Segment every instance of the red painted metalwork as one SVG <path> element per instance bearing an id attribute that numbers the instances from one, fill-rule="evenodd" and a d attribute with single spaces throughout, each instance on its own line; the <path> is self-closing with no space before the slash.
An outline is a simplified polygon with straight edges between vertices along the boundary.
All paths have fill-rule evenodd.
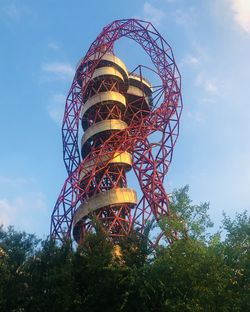
<path id="1" fill-rule="evenodd" d="M 142 234 L 148 221 L 154 217 L 157 221 L 164 217 L 171 218 L 171 214 L 168 197 L 164 187 L 164 182 L 172 157 L 173 149 L 179 133 L 179 120 L 182 109 L 181 86 L 181 80 L 171 48 L 154 27 L 151 23 L 135 19 L 117 20 L 106 26 L 90 47 L 78 67 L 66 101 L 65 111 L 62 128 L 63 146 L 63 156 L 68 175 L 59 196 L 52 214 L 51 223 L 51 237 L 62 241 L 71 236 L 73 219 L 78 204 L 87 202 L 90 197 L 111 188 L 127 187 L 127 179 L 123 167 L 109 165 L 114 156 L 125 151 L 133 154 L 132 167 L 139 184 L 141 195 L 136 206 L 131 208 L 128 204 L 124 204 L 119 207 L 97 210 L 91 213 L 80 222 L 74 230 L 80 235 L 77 239 L 79 243 L 83 239 L 86 232 L 93 230 L 93 217 L 101 222 L 108 236 L 116 240 L 122 235 L 127 235 L 132 228 L 137 228 Z M 81 109 L 88 98 L 102 90 L 109 90 L 118 91 L 122 94 L 126 94 L 126 87 L 119 85 L 116 80 L 108 81 L 104 79 L 96 86 L 91 83 L 93 74 L 105 53 L 112 53 L 115 43 L 123 37 L 133 40 L 139 44 L 150 57 L 153 65 L 152 71 L 159 77 L 161 84 L 153 89 L 152 96 L 152 104 L 150 110 L 146 111 L 143 105 L 144 98 L 142 98 L 139 106 L 131 101 L 124 112 L 114 106 L 110 107 L 106 106 L 105 110 L 97 109 L 89 113 L 88 118 L 82 121 L 83 128 L 87 128 L 92 124 L 101 120 L 115 118 L 119 119 L 127 117 L 128 127 L 120 131 L 112 132 L 108 137 L 95 139 L 91 147 L 84 147 L 82 161 L 80 155 L 78 138 Z M 140 65 L 136 71 L 140 78 L 145 67 Z M 88 162 L 92 162 L 91 171 L 85 169 Z M 95 56 L 93 62 L 88 60 L 92 57 Z M 79 178 L 84 172 L 84 178 Z M 173 238 L 168 238 L 170 244 Z M 160 240 L 161 233 L 156 241 Z"/>

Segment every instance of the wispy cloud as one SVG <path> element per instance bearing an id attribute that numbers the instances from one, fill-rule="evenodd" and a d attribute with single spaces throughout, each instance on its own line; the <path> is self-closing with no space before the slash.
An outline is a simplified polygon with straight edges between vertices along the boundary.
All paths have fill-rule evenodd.
<path id="1" fill-rule="evenodd" d="M 2 7 L 1 11 L 4 16 L 9 20 L 13 22 L 18 22 L 22 19 L 21 18 L 32 14 L 32 11 L 30 7 L 24 4 L 19 4 L 11 3 L 7 5 Z"/>
<path id="2" fill-rule="evenodd" d="M 5 15 L 10 18 L 14 20 L 19 20 L 20 16 L 20 11 L 15 4 L 11 3 L 13 4 L 10 4 L 4 7 L 3 8 L 2 10 Z"/>
<path id="3" fill-rule="evenodd" d="M 210 79 L 206 77 L 207 76 L 203 74 L 205 73 L 198 73 L 197 77 L 196 75 L 195 85 L 199 87 L 202 87 L 207 93 L 212 94 L 216 94 L 218 91 L 219 82 L 215 79 Z"/>
<path id="4" fill-rule="evenodd" d="M 0 176 L 0 186 L 1 188 L 4 184 L 5 186 L 7 185 L 13 187 L 21 187 L 26 185 L 30 183 L 32 183 L 32 184 L 36 182 L 37 181 L 33 178 L 14 177 L 5 176 Z"/>
<path id="5" fill-rule="evenodd" d="M 218 89 L 218 88 L 215 82 L 211 81 L 210 82 L 209 80 L 205 82 L 205 90 L 209 93 L 217 93 Z"/>
<path id="6" fill-rule="evenodd" d="M 48 48 L 49 48 L 55 51 L 59 51 L 60 50 L 60 46 L 55 42 L 54 41 L 50 41 L 48 44 Z"/>
<path id="7" fill-rule="evenodd" d="M 48 111 L 49 115 L 54 122 L 58 125 L 61 125 L 62 122 L 64 109 L 65 105 L 66 97 L 64 94 L 58 93 L 53 95 L 50 101 L 50 105 L 48 107 Z"/>
<path id="8" fill-rule="evenodd" d="M 34 178 L 18 177 L 4 176 L 0 176 L 0 225 L 2 224 L 5 226 L 14 225 L 17 229 L 40 234 L 44 233 L 44 224 L 50 222 L 48 221 L 49 211 L 46 196 L 39 190 L 36 188 L 40 188 L 37 182 Z"/>
<path id="9" fill-rule="evenodd" d="M 190 6 L 185 10 L 181 9 L 177 9 L 173 11 L 172 11 L 171 15 L 172 17 L 174 22 L 178 25 L 183 26 L 187 29 L 190 29 L 196 22 L 197 12 L 195 7 Z"/>
<path id="10" fill-rule="evenodd" d="M 206 97 L 202 98 L 201 97 L 201 101 L 204 103 L 212 104 L 217 102 L 216 101 L 216 100 L 212 98 Z"/>
<path id="11" fill-rule="evenodd" d="M 235 20 L 244 31 L 250 34 L 250 1 L 248 0 L 230 0 L 231 4 L 231 8 L 233 12 Z"/>
<path id="12" fill-rule="evenodd" d="M 194 122 L 198 124 L 203 124 L 205 121 L 205 114 L 203 112 L 199 111 L 192 111 L 194 112 L 189 111 L 188 113 L 187 111 L 187 117 Z"/>
<path id="13" fill-rule="evenodd" d="M 43 193 L 37 192 L 29 193 L 22 196 L 18 196 L 11 199 L 9 198 L 0 198 L 0 224 L 6 226 L 13 225 L 19 229 L 24 230 L 30 232 L 36 232 L 40 226 L 41 218 L 45 216 L 47 212 L 47 202 L 46 198 Z"/>
<path id="14" fill-rule="evenodd" d="M 152 22 L 153 25 L 158 26 L 160 25 L 165 16 L 165 14 L 163 10 L 155 7 L 151 4 L 149 2 L 145 2 L 143 8 L 143 12 L 145 20 Z"/>
<path id="15" fill-rule="evenodd" d="M 11 219 L 12 219 L 10 215 L 10 211 L 12 211 L 11 206 L 12 208 L 12 206 L 7 199 L 0 199 L 0 225 L 9 226 L 11 223 Z"/>
<path id="16" fill-rule="evenodd" d="M 195 66 L 199 64 L 200 61 L 198 57 L 190 54 L 189 54 L 185 56 L 182 62 L 185 65 L 191 66 Z"/>
<path id="17" fill-rule="evenodd" d="M 58 62 L 50 62 L 52 63 L 47 63 L 42 65 L 42 71 L 52 75 L 56 78 L 59 79 L 72 79 L 74 75 L 75 71 L 73 67 L 68 63 Z"/>

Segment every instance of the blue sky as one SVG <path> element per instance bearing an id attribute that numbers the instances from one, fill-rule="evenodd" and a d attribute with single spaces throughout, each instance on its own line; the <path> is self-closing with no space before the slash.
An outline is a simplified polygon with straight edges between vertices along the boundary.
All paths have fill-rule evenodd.
<path id="1" fill-rule="evenodd" d="M 62 159 L 62 147 L 60 126 L 66 97 L 72 81 L 75 66 L 104 26 L 115 19 L 137 17 L 150 21 L 154 24 L 172 47 L 182 76 L 184 109 L 182 114 L 180 136 L 176 146 L 166 186 L 168 192 L 189 183 L 191 196 L 195 202 L 210 201 L 211 207 L 210 214 L 217 227 L 222 217 L 222 211 L 232 216 L 237 211 L 250 208 L 250 145 L 249 141 L 250 129 L 250 1 L 244 0 L 185 0 L 112 1 L 48 0 L 38 1 L 26 0 L 14 1 L 0 0 L 0 32 L 1 36 L 0 83 L 1 99 L 0 132 L 1 151 L 0 156 L 0 223 L 7 225 L 11 224 L 18 228 L 43 236 L 49 233 L 50 215 L 59 192 L 66 177 L 66 173 Z M 128 54 L 125 58 L 133 65 L 133 56 Z"/>

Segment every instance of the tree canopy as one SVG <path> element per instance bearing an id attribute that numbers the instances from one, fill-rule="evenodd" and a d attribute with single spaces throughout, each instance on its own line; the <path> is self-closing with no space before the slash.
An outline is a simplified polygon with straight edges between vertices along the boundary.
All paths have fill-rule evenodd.
<path id="1" fill-rule="evenodd" d="M 146 235 L 141 237 L 135 230 L 128 237 L 124 237 L 117 243 L 112 243 L 97 229 L 96 233 L 88 235 L 81 246 L 72 249 L 71 241 L 60 246 L 48 239 L 43 241 L 39 240 L 33 235 L 17 231 L 12 227 L 5 229 L 0 227 L 0 311 L 92 311 L 250 311 L 250 218 L 246 211 L 238 215 L 233 219 L 225 215 L 222 223 L 223 233 L 223 240 L 218 233 L 212 235 L 207 232 L 213 225 L 208 215 L 209 203 L 193 204 L 188 194 L 188 186 L 175 191 L 172 196 L 171 206 L 174 216 L 172 220 L 164 220 L 161 225 L 167 233 L 178 232 L 178 239 L 172 244 L 166 243 L 153 250 Z"/>

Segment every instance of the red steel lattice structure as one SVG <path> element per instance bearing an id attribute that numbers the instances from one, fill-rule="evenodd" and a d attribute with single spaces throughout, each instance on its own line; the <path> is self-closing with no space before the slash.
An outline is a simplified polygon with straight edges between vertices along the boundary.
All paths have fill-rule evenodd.
<path id="1" fill-rule="evenodd" d="M 83 240 L 86 233 L 92 230 L 97 219 L 109 237 L 116 241 L 121 236 L 128 234 L 132 228 L 137 228 L 142 234 L 148 221 L 154 218 L 158 221 L 164 217 L 171 218 L 171 214 L 168 197 L 164 187 L 164 182 L 172 157 L 173 149 L 179 133 L 179 120 L 182 109 L 181 86 L 181 80 L 171 48 L 154 27 L 151 23 L 135 19 L 117 20 L 106 26 L 90 47 L 87 53 L 78 66 L 66 102 L 65 111 L 62 128 L 64 162 L 68 173 L 68 177 L 63 186 L 53 211 L 51 219 L 51 237 L 62 241 L 73 233 L 75 240 L 79 243 Z M 160 80 L 160 85 L 154 87 L 143 77 L 142 72 L 145 67 L 141 65 L 133 73 L 129 73 L 124 63 L 113 54 L 114 43 L 122 37 L 131 39 L 138 43 L 149 56 L 154 67 L 152 70 Z M 141 196 L 137 198 L 136 191 L 129 187 L 126 172 L 132 168 L 139 184 Z M 81 143 L 81 154 L 79 148 L 79 128 L 80 120 L 84 132 Z M 170 243 L 173 238 L 168 238 Z"/>

